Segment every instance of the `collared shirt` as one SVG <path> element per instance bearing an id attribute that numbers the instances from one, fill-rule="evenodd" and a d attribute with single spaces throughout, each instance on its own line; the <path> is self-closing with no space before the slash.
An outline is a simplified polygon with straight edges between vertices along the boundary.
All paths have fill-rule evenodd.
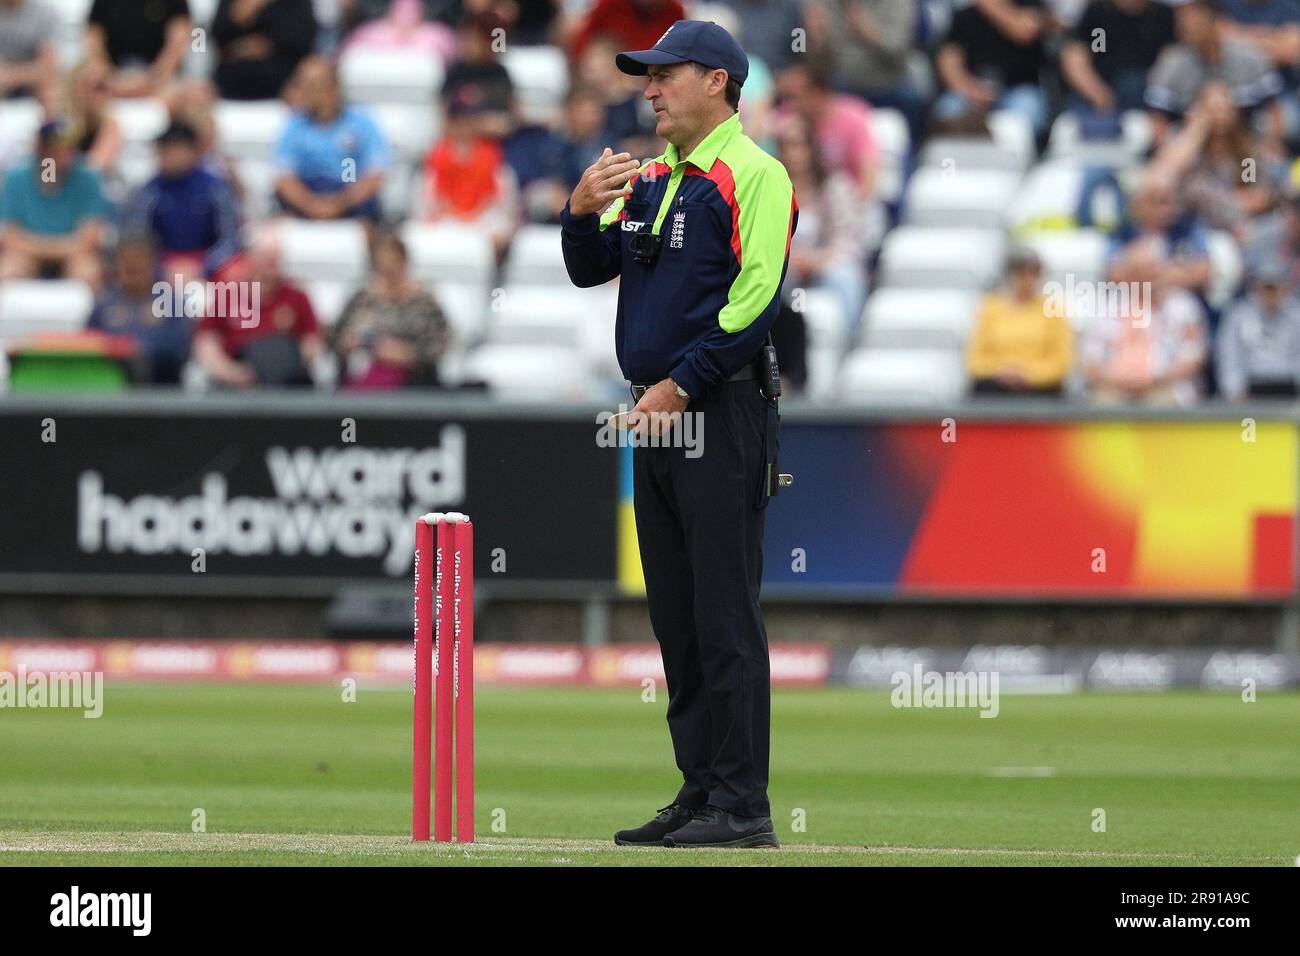
<path id="1" fill-rule="evenodd" d="M 684 159 L 671 143 L 663 154 L 640 168 L 627 201 L 617 200 L 601 215 L 573 216 L 567 206 L 561 215 L 563 255 L 571 280 L 580 287 L 595 286 L 621 275 L 616 328 L 617 359 L 627 380 L 646 385 L 669 377 L 695 398 L 711 385 L 727 379 L 755 358 L 779 310 L 781 285 L 798 216 L 797 201 L 786 169 L 744 134 L 737 114 L 715 127 Z M 654 264 L 635 262 L 631 240 L 638 234 L 658 235 L 662 246 Z"/>

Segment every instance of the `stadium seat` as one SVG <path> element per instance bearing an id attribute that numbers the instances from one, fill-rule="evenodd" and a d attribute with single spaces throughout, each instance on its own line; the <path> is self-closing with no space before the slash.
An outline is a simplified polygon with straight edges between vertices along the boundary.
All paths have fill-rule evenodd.
<path id="1" fill-rule="evenodd" d="M 879 348 L 962 348 L 969 336 L 978 303 L 978 295 L 970 290 L 885 288 L 876 291 L 869 296 L 865 307 L 858 345 Z"/>
<path id="2" fill-rule="evenodd" d="M 55 44 L 61 69 L 66 70 L 75 66 L 82 57 L 85 30 L 93 0 L 48 0 L 44 5 L 53 9 L 60 21 L 55 36 L 51 38 Z"/>
<path id="3" fill-rule="evenodd" d="M 454 342 L 465 347 L 479 344 L 484 339 L 488 306 L 487 290 L 484 285 L 453 282 L 435 282 L 425 281 L 426 286 L 442 308 L 453 331 Z"/>
<path id="4" fill-rule="evenodd" d="M 568 64 L 560 47 L 546 45 L 530 46 L 509 45 L 499 59 L 509 72 L 523 118 L 530 123 L 547 124 L 555 120 L 561 110 L 568 87 Z"/>
<path id="5" fill-rule="evenodd" d="M 220 0 L 188 0 L 192 23 L 196 26 L 210 26 L 215 16 Z"/>
<path id="6" fill-rule="evenodd" d="M 807 379 L 804 396 L 808 401 L 829 403 L 835 400 L 839 371 L 845 354 L 842 349 L 826 348 L 809 348 L 806 353 Z"/>
<path id="7" fill-rule="evenodd" d="M 954 170 L 924 167 L 916 171 L 908 183 L 903 204 L 903 221 L 909 225 L 944 227 L 976 227 L 999 228 L 1004 225 L 1008 208 L 1020 180 L 1020 173 L 986 169 L 976 169 L 959 164 Z"/>
<path id="8" fill-rule="evenodd" d="M 504 294 L 494 299 L 488 318 L 488 339 L 489 343 L 527 345 L 557 345 L 575 348 L 581 345 L 581 326 L 587 318 L 588 302 L 575 294 L 578 290 L 561 290 L 551 286 L 528 286 L 512 285 L 503 290 Z"/>
<path id="9" fill-rule="evenodd" d="M 444 69 L 441 60 L 426 53 L 358 48 L 349 51 L 341 57 L 339 65 L 340 77 L 345 97 L 349 102 L 366 103 L 402 103 L 426 106 L 431 104 L 444 79 Z"/>
<path id="10" fill-rule="evenodd" d="M 409 221 L 402 226 L 401 235 L 407 247 L 412 272 L 423 281 L 436 283 L 453 282 L 477 286 L 486 291 L 494 278 L 495 256 L 491 242 L 485 233 L 471 227 L 448 223 L 436 223 Z"/>
<path id="11" fill-rule="evenodd" d="M 289 119 L 291 110 L 280 100 L 258 101 L 240 101 L 222 100 L 215 105 L 214 116 L 218 142 L 222 153 L 236 160 L 253 159 L 270 162 Z"/>
<path id="12" fill-rule="evenodd" d="M 466 356 L 462 371 L 465 379 L 485 381 L 496 397 L 506 400 L 531 403 L 584 400 L 591 396 L 594 384 L 578 350 L 559 346 L 488 344 L 474 349 Z"/>
<path id="13" fill-rule="evenodd" d="M 507 285 L 570 285 L 563 259 L 560 237 L 560 226 L 530 224 L 522 227 L 514 236 L 505 265 L 505 277 Z"/>
<path id="14" fill-rule="evenodd" d="M 109 113 L 119 126 L 124 145 L 143 144 L 152 149 L 156 138 L 168 126 L 169 118 L 166 106 L 161 100 L 153 98 L 123 99 L 112 100 L 108 108 Z"/>
<path id="15" fill-rule="evenodd" d="M 896 203 L 902 194 L 907 162 L 911 146 L 910 135 L 905 118 L 900 111 L 890 108 L 878 108 L 871 112 L 871 133 L 879 155 L 879 166 L 876 193 L 881 200 L 889 204 Z"/>
<path id="16" fill-rule="evenodd" d="M 1088 165 L 1123 168 L 1138 164 L 1150 146 L 1152 138 L 1150 118 L 1141 110 L 1130 110 L 1120 116 L 1121 136 L 1115 139 L 1083 139 L 1078 116 L 1070 111 L 1063 112 L 1052 125 L 1046 153 L 1049 158 L 1067 157 Z"/>
<path id="17" fill-rule="evenodd" d="M 17 99 L 0 99 L 0 132 L 18 156 L 28 155 L 34 147 L 36 135 L 41 123 L 42 113 L 39 103 L 33 98 L 19 98 Z"/>
<path id="18" fill-rule="evenodd" d="M 853 404 L 942 404 L 960 401 L 967 387 L 962 353 L 956 350 L 900 349 L 880 349 L 857 349 L 846 357 L 840 371 L 839 395 L 842 401 Z"/>
<path id="19" fill-rule="evenodd" d="M 962 228 L 936 228 L 913 226 L 899 226 L 886 235 L 880 258 L 880 286 L 897 286 L 981 289 L 989 288 L 1001 280 L 1004 266 L 1006 238 L 1000 230 Z"/>
<path id="20" fill-rule="evenodd" d="M 437 105 L 414 105 L 403 103 L 377 103 L 367 106 L 370 115 L 383 132 L 397 160 L 412 164 L 420 164 L 430 148 L 440 134 L 442 126 L 442 113 Z"/>
<path id="21" fill-rule="evenodd" d="M 993 141 L 1011 155 L 1018 157 L 1019 169 L 1023 171 L 1032 165 L 1037 156 L 1036 139 L 1032 125 L 1027 117 L 1021 112 L 1003 109 L 996 109 L 989 112 L 986 120 Z"/>
<path id="22" fill-rule="evenodd" d="M 1023 173 L 1028 166 L 1019 153 L 991 139 L 981 137 L 943 136 L 930 139 L 922 149 L 919 166 L 924 169 L 953 170 L 989 170 L 1006 172 Z"/>
<path id="23" fill-rule="evenodd" d="M 275 199 L 275 181 L 277 177 L 277 170 L 270 158 L 264 159 L 246 157 L 234 161 L 235 171 L 243 192 L 242 211 L 246 220 L 257 221 L 265 219 L 272 215 L 277 207 Z"/>
<path id="24" fill-rule="evenodd" d="M 1236 295 L 1239 290 L 1243 276 L 1243 261 L 1241 251 L 1233 235 L 1225 230 L 1210 230 L 1207 243 L 1211 267 L 1211 278 L 1206 294 L 1206 300 L 1212 308 L 1219 309 L 1228 304 Z"/>
<path id="25" fill-rule="evenodd" d="M 829 289 L 799 289 L 791 304 L 802 313 L 805 325 L 808 349 L 827 349 L 842 355 L 847 345 L 848 321 L 840 297 Z"/>
<path id="26" fill-rule="evenodd" d="M 393 164 L 388 170 L 381 187 L 379 198 L 385 217 L 390 221 L 401 221 L 409 214 L 414 196 L 413 190 L 420 188 L 419 178 L 409 163 L 399 161 Z"/>
<path id="27" fill-rule="evenodd" d="M 281 222 L 277 227 L 282 243 L 284 269 L 287 275 L 299 282 L 321 280 L 360 283 L 368 270 L 369 260 L 365 231 L 359 222 L 351 221 L 309 221 L 288 219 Z"/>
<path id="28" fill-rule="evenodd" d="M 308 296 L 319 323 L 325 328 L 333 327 L 341 316 L 344 307 L 359 286 L 352 283 L 317 279 L 303 283 L 303 290 Z"/>
<path id="29" fill-rule="evenodd" d="M 1096 229 L 1034 230 L 1019 237 L 1020 242 L 1036 251 L 1043 263 L 1043 280 L 1064 283 L 1072 276 L 1074 282 L 1086 281 L 1090 282 L 1104 280 L 1108 240 L 1105 234 Z"/>
<path id="30" fill-rule="evenodd" d="M 53 332 L 76 332 L 84 329 L 94 304 L 94 296 L 89 286 L 77 280 L 9 280 L 0 284 L 0 340 L 12 342 L 31 335 Z"/>

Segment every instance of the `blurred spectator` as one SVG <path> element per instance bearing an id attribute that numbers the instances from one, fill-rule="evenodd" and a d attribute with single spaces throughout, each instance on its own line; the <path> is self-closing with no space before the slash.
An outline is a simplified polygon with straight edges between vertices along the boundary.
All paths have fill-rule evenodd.
<path id="1" fill-rule="evenodd" d="M 187 0 L 153 0 L 143 3 L 138 0 L 94 0 L 89 15 L 85 39 L 87 57 L 110 66 L 108 81 L 113 97 L 158 96 L 176 78 L 189 50 L 191 23 Z"/>
<path id="2" fill-rule="evenodd" d="M 294 82 L 304 105 L 292 116 L 276 150 L 276 195 L 288 213 L 304 218 L 330 220 L 356 217 L 372 224 L 382 219 L 379 195 L 391 162 L 389 147 L 380 129 L 363 109 L 343 105 L 336 69 L 324 57 L 312 57 L 301 64 Z"/>
<path id="3" fill-rule="evenodd" d="M 807 0 L 805 5 L 810 41 L 814 51 L 827 57 L 831 74 L 838 89 L 866 97 L 874 106 L 900 109 L 918 139 L 927 102 L 908 75 L 907 57 L 913 46 L 918 18 L 917 0 Z"/>
<path id="4" fill-rule="evenodd" d="M 496 139 L 482 132 L 477 111 L 472 104 L 454 100 L 450 103 L 443 136 L 429 151 L 424 161 L 425 191 L 425 217 L 430 220 L 451 220 L 480 227 L 490 236 L 499 259 L 503 257 L 510 240 L 520 221 L 518 189 L 513 172 L 505 161 L 502 146 Z"/>
<path id="5" fill-rule="evenodd" d="M 791 242 L 786 285 L 832 289 L 839 298 L 846 323 L 846 340 L 853 341 L 866 295 L 865 250 L 863 244 L 863 203 L 852 180 L 841 171 L 828 171 L 823 167 L 807 125 L 800 118 L 793 118 L 781 127 L 778 156 L 790 176 L 799 203 L 799 226 Z"/>
<path id="6" fill-rule="evenodd" d="M 356 49 L 377 50 L 395 50 L 424 53 L 436 57 L 445 64 L 453 59 L 456 48 L 456 35 L 448 25 L 424 20 L 420 0 L 392 0 L 391 5 L 383 18 L 364 23 L 349 35 L 342 49 L 342 54 Z"/>
<path id="7" fill-rule="evenodd" d="M 799 0 L 714 0 L 734 13 L 737 30 L 733 32 L 751 60 L 759 58 L 773 71 L 778 71 L 793 62 L 798 55 L 795 51 L 795 31 L 805 28 Z M 898 6 L 908 6 L 911 0 L 893 0 Z M 731 33 L 733 23 L 720 22 Z M 692 17 L 701 18 L 697 11 L 692 11 Z M 714 16 L 703 16 L 719 23 Z"/>
<path id="8" fill-rule="evenodd" d="M 1168 137 L 1151 162 L 1153 167 L 1169 180 L 1181 183 L 1189 209 L 1209 228 L 1232 231 L 1240 243 L 1247 238 L 1250 219 L 1272 210 L 1287 178 L 1286 164 L 1265 154 L 1242 113 L 1233 104 L 1227 85 L 1214 80 L 1205 85 L 1178 132 Z"/>
<path id="9" fill-rule="evenodd" d="M 791 115 L 802 119 L 813 132 L 822 166 L 829 172 L 843 172 L 856 185 L 860 197 L 869 199 L 874 193 L 878 156 L 871 128 L 871 108 L 865 101 L 853 96 L 834 92 L 824 71 L 803 62 L 783 71 L 778 80 L 778 125 Z"/>
<path id="10" fill-rule="evenodd" d="M 390 11 L 390 0 L 339 0 L 340 9 L 339 26 L 341 34 L 345 38 L 362 25 L 383 19 Z M 459 22 L 463 16 L 468 5 L 464 0 L 419 0 L 421 11 L 421 18 L 426 21 L 443 23 L 449 25 Z"/>
<path id="11" fill-rule="evenodd" d="M 739 105 L 739 111 L 744 132 L 768 153 L 775 153 L 776 143 L 773 122 L 775 107 L 775 80 L 769 65 L 747 42 L 749 35 L 762 35 L 753 24 L 747 24 L 738 12 L 739 8 L 749 8 L 751 0 L 738 0 L 737 6 L 726 6 L 718 3 L 702 4 L 692 8 L 691 15 L 696 19 L 711 20 L 726 29 L 745 48 L 750 65 Z M 767 7 L 771 0 L 757 0 L 755 7 Z"/>
<path id="12" fill-rule="evenodd" d="M 1300 0 L 1222 0 L 1220 7 L 1223 16 L 1220 21 L 1223 36 L 1249 44 L 1265 55 L 1282 75 L 1284 90 L 1280 98 L 1286 137 L 1293 143 L 1300 138 L 1300 101 L 1297 97 L 1297 87 L 1300 83 Z"/>
<path id="13" fill-rule="evenodd" d="M 104 225 L 109 212 L 100 177 L 77 157 L 75 132 L 65 121 L 57 120 L 43 125 L 38 133 L 36 155 L 6 174 L 0 206 L 4 229 L 0 236 L 0 279 L 29 278 L 77 278 L 97 288 L 101 277 L 100 251 Z"/>
<path id="14" fill-rule="evenodd" d="M 133 377 L 136 381 L 158 384 L 174 384 L 180 382 L 180 373 L 189 355 L 193 322 L 183 309 L 161 308 L 172 301 L 171 291 L 159 295 L 155 287 L 158 276 L 156 250 L 149 238 L 142 236 L 128 237 L 120 239 L 115 251 L 111 277 L 107 288 L 97 301 L 87 327 L 115 336 L 125 336 L 134 340 L 136 347 Z"/>
<path id="15" fill-rule="evenodd" d="M 454 100 L 474 109 L 480 116 L 480 125 L 488 135 L 503 137 L 510 131 L 514 88 L 509 73 L 496 57 L 494 31 L 504 30 L 504 20 L 492 14 L 468 16 L 460 23 L 457 33 L 459 56 L 448 69 L 442 91 L 444 105 Z"/>
<path id="16" fill-rule="evenodd" d="M 577 63 L 574 82 L 604 91 L 606 115 L 604 123 L 606 142 L 615 152 L 627 151 L 635 156 L 654 156 L 663 150 L 662 142 L 654 133 L 654 113 L 644 98 L 645 79 L 622 73 L 616 66 L 615 55 L 623 49 L 610 38 L 597 36 L 590 41 Z"/>
<path id="17" fill-rule="evenodd" d="M 366 287 L 351 297 L 333 331 L 331 343 L 342 364 L 344 384 L 348 387 L 367 389 L 438 386 L 438 364 L 449 346 L 449 325 L 437 301 L 409 274 L 407 251 L 401 240 L 391 233 L 381 233 L 372 244 L 372 276 Z"/>
<path id="18" fill-rule="evenodd" d="M 235 166 L 218 148 L 214 110 L 217 98 L 217 90 L 212 81 L 197 77 L 175 85 L 165 99 L 169 116 L 191 128 L 197 133 L 201 168 L 226 181 L 238 199 L 244 198 Z"/>
<path id="19" fill-rule="evenodd" d="M 143 186 L 129 202 L 122 216 L 128 231 L 147 233 L 153 236 L 163 256 L 164 273 L 179 273 L 190 278 L 227 278 L 226 272 L 239 266 L 240 236 L 240 216 L 235 196 L 225 181 L 202 167 L 199 140 L 195 130 L 182 122 L 173 120 L 157 140 L 158 174 Z"/>
<path id="20" fill-rule="evenodd" d="M 1102 403 L 1131 402 L 1167 406 L 1189 406 L 1199 398 L 1203 368 L 1206 362 L 1208 333 L 1203 306 L 1194 295 L 1165 281 L 1166 264 L 1148 249 L 1133 251 L 1126 266 L 1129 279 L 1119 295 L 1105 297 L 1120 303 L 1118 308 L 1107 308 L 1088 322 L 1084 336 L 1084 370 L 1094 400 Z"/>
<path id="21" fill-rule="evenodd" d="M 680 0 L 595 0 L 576 30 L 572 43 L 574 57 L 581 57 L 591 39 L 599 34 L 612 38 L 620 51 L 649 49 L 678 20 L 687 19 L 685 10 Z"/>
<path id="22" fill-rule="evenodd" d="M 34 96 L 48 103 L 54 94 L 58 65 L 55 43 L 59 30 L 59 16 L 46 0 L 0 0 L 0 99 L 18 96 Z"/>
<path id="23" fill-rule="evenodd" d="M 1300 192 L 1292 185 L 1287 189 L 1279 209 L 1272 214 L 1257 221 L 1251 231 L 1244 248 L 1246 262 L 1262 262 L 1270 258 L 1275 258 L 1286 271 L 1288 286 L 1292 289 L 1300 289 Z"/>
<path id="24" fill-rule="evenodd" d="M 1139 277 L 1154 267 L 1162 284 L 1199 292 L 1208 286 L 1211 275 L 1207 231 L 1194 217 L 1182 214 L 1174 180 L 1158 170 L 1147 170 L 1129 200 L 1129 214 L 1112 239 L 1108 269 L 1108 279 L 1118 282 L 1146 281 Z"/>
<path id="25" fill-rule="evenodd" d="M 1220 80 L 1229 86 L 1234 104 L 1244 110 L 1262 113 L 1266 146 L 1277 154 L 1282 154 L 1283 118 L 1277 98 L 1283 91 L 1282 79 L 1265 56 L 1249 44 L 1231 37 L 1222 27 L 1215 0 L 1189 0 L 1174 12 L 1178 43 L 1164 50 L 1149 74 L 1145 100 L 1151 112 L 1156 143 L 1162 143 L 1173 125 L 1190 110 L 1201 90 L 1210 80 Z"/>
<path id="26" fill-rule="evenodd" d="M 106 177 L 112 173 L 123 145 L 123 137 L 118 123 L 109 110 L 111 99 L 109 80 L 109 67 L 101 60 L 86 60 L 70 72 L 64 81 L 63 110 L 78 138 L 77 147 L 87 167 Z"/>
<path id="27" fill-rule="evenodd" d="M 278 97 L 300 61 L 313 50 L 316 27 L 311 0 L 220 0 L 211 31 L 218 47 L 219 61 L 214 76 L 222 98 L 240 100 L 273 99 Z"/>
<path id="28" fill-rule="evenodd" d="M 556 34 L 563 0 L 507 0 L 497 6 L 499 10 L 515 9 L 515 16 L 509 30 L 512 42 L 518 45 L 534 45 L 556 43 L 560 40 Z"/>
<path id="29" fill-rule="evenodd" d="M 1045 62 L 1043 39 L 1048 23 L 1040 0 L 977 0 L 954 14 L 948 37 L 938 52 L 935 64 L 946 91 L 935 102 L 934 119 L 943 126 L 967 126 L 995 107 L 1021 113 L 1039 135 L 1046 125 L 1046 101 L 1038 79 Z"/>
<path id="30" fill-rule="evenodd" d="M 542 125 L 528 124 L 518 117 L 513 131 L 502 143 L 503 155 L 516 180 L 524 217 L 531 222 L 558 222 L 558 216 L 576 182 L 569 184 L 570 166 L 587 153 L 581 148 L 574 153 L 561 132 Z M 566 99 L 565 113 L 561 126 L 562 131 L 571 114 L 580 122 L 590 124 L 598 135 L 604 117 L 603 102 L 598 91 L 588 89 L 575 95 L 575 91 L 584 88 L 572 87 Z M 592 159 L 600 154 L 601 147 L 597 147 Z"/>
<path id="31" fill-rule="evenodd" d="M 1128 110 L 1145 109 L 1144 93 L 1148 73 L 1165 47 L 1175 42 L 1174 17 L 1170 7 L 1156 0 L 1091 0 L 1061 50 L 1061 66 L 1063 77 L 1071 91 L 1071 106 L 1082 112 L 1092 110 L 1107 117 Z"/>
<path id="32" fill-rule="evenodd" d="M 1294 398 L 1300 396 L 1300 302 L 1288 284 L 1287 268 L 1276 259 L 1267 259 L 1251 269 L 1247 285 L 1248 293 L 1227 311 L 1218 331 L 1216 342 L 1217 383 L 1221 394 L 1229 400 L 1240 401 L 1246 398 L 1283 397 Z"/>
<path id="33" fill-rule="evenodd" d="M 1060 395 L 1073 361 L 1073 333 L 1064 310 L 1050 310 L 1042 293 L 1042 264 L 1036 253 L 1026 248 L 1013 248 L 1008 257 L 1007 284 L 1005 290 L 988 294 L 981 305 L 967 351 L 967 363 L 975 394 L 1022 395 Z"/>
<path id="34" fill-rule="evenodd" d="M 272 232 L 265 233 L 255 242 L 247 255 L 253 310 L 251 316 L 236 308 L 222 308 L 220 302 L 213 303 L 199 323 L 194 343 L 194 357 L 211 380 L 225 386 L 242 388 L 258 385 L 279 386 L 310 385 L 309 371 L 324 353 L 324 344 L 315 315 L 307 295 L 283 278 L 279 243 Z"/>
<path id="35" fill-rule="evenodd" d="M 571 192 L 585 171 L 601 154 L 606 145 L 611 145 L 615 140 L 608 131 L 606 105 L 602 91 L 597 87 L 581 83 L 574 83 L 567 94 L 559 132 L 562 152 L 562 177 L 565 189 Z"/>

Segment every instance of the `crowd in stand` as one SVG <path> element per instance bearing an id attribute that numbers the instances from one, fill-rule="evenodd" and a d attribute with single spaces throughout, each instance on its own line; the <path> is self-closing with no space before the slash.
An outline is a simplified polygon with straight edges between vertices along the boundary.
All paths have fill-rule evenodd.
<path id="1" fill-rule="evenodd" d="M 752 59 L 740 109 L 745 132 L 786 164 L 800 201 L 800 226 L 793 240 L 779 338 L 793 388 L 804 384 L 806 330 L 793 291 L 814 288 L 833 296 L 852 340 L 871 290 L 882 242 L 905 211 L 882 187 L 882 152 L 872 117 L 896 110 L 910 132 L 910 157 L 936 136 L 988 136 L 991 110 L 1020 116 L 1042 154 L 1056 118 L 1072 114 L 1083 138 L 1120 138 L 1128 115 L 1145 115 L 1151 132 L 1139 164 L 1122 175 L 1123 205 L 1109 233 L 1104 279 L 1139 291 L 1078 327 L 1047 302 L 1041 258 L 1028 245 L 1012 243 L 1002 287 L 984 296 L 965 341 L 966 369 L 974 394 L 1062 395 L 1074 381 L 1097 401 L 1186 405 L 1210 393 L 1232 398 L 1297 395 L 1300 365 L 1300 182 L 1293 157 L 1300 137 L 1300 0 L 869 0 L 444 0 L 220 0 L 203 20 L 186 0 L 94 0 L 74 56 L 57 46 L 61 23 L 52 0 L 0 0 L 0 99 L 34 98 L 43 114 L 34 144 L 18 142 L 0 126 L 0 281 L 65 278 L 83 280 L 96 294 L 90 328 L 133 338 L 140 350 L 139 375 L 156 382 L 178 382 L 189 362 L 220 387 L 307 384 L 327 358 L 344 386 L 379 389 L 435 385 L 453 334 L 437 290 L 414 279 L 393 209 L 383 201 L 395 152 L 372 112 L 344 96 L 338 62 L 351 51 L 419 51 L 443 65 L 437 138 L 427 144 L 404 218 L 453 222 L 483 231 L 501 263 L 522 223 L 554 224 L 582 170 L 607 146 L 647 158 L 663 151 L 639 79 L 616 71 L 613 52 L 650 47 L 674 21 L 689 16 L 714 19 L 736 32 Z M 309 297 L 284 275 L 274 230 L 256 227 L 281 219 L 360 222 L 370 243 L 369 277 L 334 316 L 318 316 Z M 271 207 L 261 215 L 224 150 L 213 115 L 221 101 L 281 100 L 293 110 L 275 148 Z M 526 118 L 500 51 L 507 45 L 554 45 L 568 58 L 568 91 L 547 125 Z M 258 320 L 158 313 L 153 289 L 159 277 L 258 283 Z M 136 183 L 122 169 L 123 136 L 110 105 L 130 98 L 157 98 L 168 110 L 151 177 Z M 1240 288 L 1212 305 L 1210 231 L 1230 237 L 1247 266 Z"/>

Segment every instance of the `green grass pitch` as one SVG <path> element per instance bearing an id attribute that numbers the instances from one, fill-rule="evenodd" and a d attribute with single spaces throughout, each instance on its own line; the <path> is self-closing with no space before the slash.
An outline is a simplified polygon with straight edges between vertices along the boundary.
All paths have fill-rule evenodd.
<path id="1" fill-rule="evenodd" d="M 481 842 L 471 846 L 410 843 L 410 692 L 361 688 L 349 703 L 336 686 L 108 685 L 98 720 L 67 710 L 0 710 L 0 864 L 615 865 L 739 864 L 892 865 L 1294 865 L 1300 850 L 1300 694 L 1263 692 L 1250 704 L 1231 691 L 1002 697 L 1000 716 L 982 720 L 974 710 L 894 709 L 886 693 L 839 689 L 778 691 L 774 696 L 771 798 L 782 850 L 702 851 L 615 848 L 612 831 L 641 822 L 672 797 L 678 782 L 663 715 L 667 695 L 644 703 L 639 687 L 625 690 L 480 688 L 477 711 L 477 825 Z M 207 832 L 191 832 L 194 811 L 203 812 Z M 1092 829 L 1097 808 L 1105 811 L 1105 833 Z"/>

